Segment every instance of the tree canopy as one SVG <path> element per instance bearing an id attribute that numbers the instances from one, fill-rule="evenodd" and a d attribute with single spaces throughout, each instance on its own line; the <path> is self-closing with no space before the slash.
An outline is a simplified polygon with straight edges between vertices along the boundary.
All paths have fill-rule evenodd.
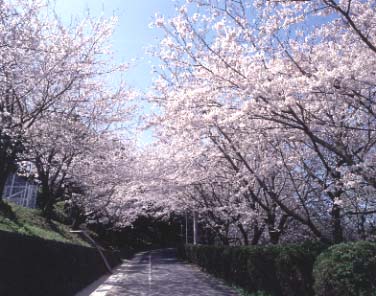
<path id="1" fill-rule="evenodd" d="M 156 112 L 145 115 L 144 127 L 153 129 L 155 141 L 140 148 L 118 131 L 135 113 L 130 104 L 136 93 L 121 83 L 116 87 L 109 81 L 112 74 L 126 69 L 125 65 L 113 65 L 108 42 L 115 20 L 95 20 L 88 17 L 79 24 L 67 27 L 40 1 L 8 1 L 2 0 L 0 18 L 0 92 L 0 190 L 10 171 L 24 162 L 32 162 L 36 171 L 28 173 L 41 182 L 41 208 L 48 214 L 57 200 L 67 199 L 92 219 L 107 219 L 108 224 L 121 227 L 129 225 L 140 216 L 166 217 L 173 213 L 180 216 L 187 212 L 196 214 L 202 230 L 224 244 L 249 244 L 291 242 L 309 239 L 327 242 L 373 238 L 376 230 L 376 203 L 374 198 L 376 186 L 375 148 L 376 142 L 376 3 L 372 0 L 314 0 L 310 1 L 236 0 L 193 0 L 184 2 L 172 19 L 157 14 L 154 24 L 156 28 L 165 32 L 165 36 L 152 52 L 160 61 L 153 87 L 142 99 L 155 107 Z"/>

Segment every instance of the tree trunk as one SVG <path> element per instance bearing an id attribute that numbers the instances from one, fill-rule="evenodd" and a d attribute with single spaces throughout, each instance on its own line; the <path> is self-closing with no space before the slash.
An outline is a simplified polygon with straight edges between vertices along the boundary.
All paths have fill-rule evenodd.
<path id="1" fill-rule="evenodd" d="M 2 200 L 2 196 L 7 178 L 9 174 L 17 169 L 16 163 L 17 155 L 23 150 L 20 139 L 19 141 L 5 134 L 3 134 L 0 126 L 0 201 Z"/>
<path id="2" fill-rule="evenodd" d="M 248 233 L 247 232 L 244 228 L 242 224 L 240 223 L 239 222 L 238 227 L 242 235 L 243 239 L 243 243 L 245 246 L 249 245 Z"/>
<path id="3" fill-rule="evenodd" d="M 220 238 L 224 246 L 228 246 L 230 245 L 228 237 L 225 235 L 220 235 Z"/>
<path id="4" fill-rule="evenodd" d="M 267 214 L 268 215 L 266 219 L 265 218 L 265 222 L 268 228 L 268 232 L 270 240 L 270 243 L 274 244 L 278 244 L 280 235 L 280 233 L 277 228 L 276 230 L 275 223 L 276 218 L 274 212 L 269 211 Z"/>
<path id="5" fill-rule="evenodd" d="M 260 227 L 259 226 L 257 221 L 256 221 L 253 226 L 253 237 L 251 243 L 253 245 L 257 245 L 261 237 L 264 230 L 264 226 Z"/>
<path id="6" fill-rule="evenodd" d="M 343 237 L 343 231 L 341 223 L 341 209 L 338 205 L 334 204 L 332 208 L 332 213 L 331 211 L 332 219 L 332 230 L 333 240 L 335 244 L 343 242 L 344 238 Z"/>
<path id="7" fill-rule="evenodd" d="M 278 230 L 274 228 L 268 227 L 269 229 L 269 235 L 271 244 L 275 244 L 274 245 L 278 244 L 280 236 L 280 234 Z"/>
<path id="8" fill-rule="evenodd" d="M 52 218 L 53 203 L 51 199 L 52 198 L 52 194 L 50 190 L 47 177 L 43 177 L 42 179 L 41 177 L 42 184 L 41 193 L 38 200 L 39 207 L 41 208 L 42 212 L 42 216 L 49 220 Z"/>
<path id="9" fill-rule="evenodd" d="M 0 202 L 2 199 L 4 190 L 7 179 L 13 169 L 13 164 L 12 166 L 6 158 L 7 157 L 2 157 L 5 155 L 2 155 L 0 163 Z M 0 153 L 2 153 L 1 151 Z"/>
<path id="10" fill-rule="evenodd" d="M 332 235 L 332 239 L 334 243 L 339 243 L 343 242 L 344 239 L 343 234 L 343 230 L 341 220 L 341 207 L 336 202 L 340 197 L 343 192 L 341 191 L 343 190 L 336 190 L 333 192 L 329 192 L 328 194 L 331 199 L 333 203 L 331 211 L 331 217 Z"/>
<path id="11" fill-rule="evenodd" d="M 7 173 L 5 168 L 3 168 L 3 165 L 0 165 L 0 202 L 1 202 L 3 198 L 3 194 L 5 186 L 6 181 L 8 176 L 8 173 Z"/>

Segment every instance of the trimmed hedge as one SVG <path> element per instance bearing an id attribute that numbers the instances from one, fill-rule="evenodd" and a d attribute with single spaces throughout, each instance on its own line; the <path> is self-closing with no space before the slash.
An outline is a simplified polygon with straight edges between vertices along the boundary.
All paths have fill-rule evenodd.
<path id="1" fill-rule="evenodd" d="M 264 291 L 274 296 L 309 296 L 313 295 L 313 282 L 312 271 L 315 258 L 328 246 L 317 243 L 306 243 L 299 245 L 272 246 L 230 247 L 221 246 L 187 245 L 179 250 L 179 255 L 183 258 L 204 268 L 206 271 L 224 279 L 229 283 L 236 285 L 252 293 L 256 293 L 259 291 Z"/>
<path id="2" fill-rule="evenodd" d="M 0 231 L 0 295 L 5 296 L 48 296 L 52 295 L 57 296 L 71 296 L 107 272 L 106 268 L 101 258 L 96 249 L 92 248 L 49 240 L 45 240 L 35 237 L 25 236 L 13 233 Z M 107 258 L 111 266 L 115 266 L 121 262 L 117 253 L 105 252 Z"/>
<path id="3" fill-rule="evenodd" d="M 376 296 L 376 243 L 361 241 L 359 242 L 334 245 L 318 257 L 314 267 L 313 273 L 315 278 L 315 282 L 314 289 L 317 296 Z"/>

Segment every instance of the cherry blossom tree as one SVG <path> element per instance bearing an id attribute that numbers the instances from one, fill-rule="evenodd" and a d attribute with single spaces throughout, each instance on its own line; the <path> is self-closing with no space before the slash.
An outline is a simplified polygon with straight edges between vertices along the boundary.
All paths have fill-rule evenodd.
<path id="1" fill-rule="evenodd" d="M 175 173 L 182 178 L 180 185 L 200 183 L 193 200 L 199 200 L 201 205 L 217 193 L 205 184 L 220 184 L 218 175 L 207 175 L 221 158 L 221 169 L 230 172 L 225 180 L 232 184 L 234 173 L 239 185 L 220 199 L 222 203 L 233 194 L 248 202 L 249 212 L 257 213 L 259 222 L 269 231 L 270 242 L 278 242 L 281 235 L 296 232 L 291 230 L 299 225 L 300 234 L 336 242 L 356 237 L 358 230 L 371 225 L 375 209 L 369 199 L 369 194 L 374 191 L 375 119 L 374 115 L 375 79 L 376 9 L 373 1 L 340 1 L 317 0 L 313 1 L 189 1 L 178 10 L 177 16 L 168 20 L 158 15 L 154 25 L 165 30 L 166 36 L 161 42 L 161 49 L 156 52 L 162 62 L 159 79 L 155 83 L 155 93 L 150 99 L 162 110 L 151 119 L 159 132 L 160 141 L 168 143 L 171 148 L 169 154 L 177 163 Z M 224 206 L 229 214 L 234 200 Z M 196 172 L 202 160 L 205 164 L 203 170 Z"/>
<path id="2" fill-rule="evenodd" d="M 114 73 L 125 69 L 123 65 L 113 65 L 111 51 L 108 42 L 116 19 L 105 20 L 103 19 L 95 20 L 88 17 L 80 23 L 67 26 L 62 23 L 44 1 L 21 1 L 0 1 L 0 52 L 1 56 L 0 79 L 0 116 L 1 120 L 0 133 L 1 144 L 0 149 L 0 191 L 2 191 L 6 178 L 22 152 L 26 154 L 33 149 L 25 149 L 25 143 L 33 148 L 45 144 L 44 148 L 38 151 L 38 155 L 30 156 L 40 164 L 42 158 L 47 159 L 56 153 L 52 151 L 53 140 L 63 145 L 64 134 L 58 140 L 59 132 L 67 131 L 71 133 L 73 127 L 59 126 L 56 121 L 78 122 L 85 125 L 90 129 L 101 130 L 108 128 L 111 123 L 126 120 L 126 99 L 129 95 L 124 85 L 120 85 L 117 89 L 110 85 L 109 77 Z M 40 139 L 36 139 L 36 129 L 40 129 Z M 65 156 L 60 155 L 61 162 L 65 162 Z M 64 151 L 59 146 L 56 151 Z"/>

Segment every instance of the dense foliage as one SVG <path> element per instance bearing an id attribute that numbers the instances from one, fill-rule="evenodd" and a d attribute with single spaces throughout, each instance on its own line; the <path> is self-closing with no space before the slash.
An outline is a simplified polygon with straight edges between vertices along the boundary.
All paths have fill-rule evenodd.
<path id="1" fill-rule="evenodd" d="M 241 287 L 250 292 L 264 291 L 274 296 L 313 295 L 313 283 L 312 270 L 315 259 L 327 246 L 320 244 L 307 243 L 302 245 L 238 247 L 191 245 L 187 245 L 179 250 L 180 256 L 200 266 L 209 272 L 224 279 L 231 284 Z"/>
<path id="2" fill-rule="evenodd" d="M 339 295 L 346 296 L 372 296 L 376 295 L 376 280 L 375 276 L 376 270 L 376 243 L 360 241 L 355 243 L 339 244 L 331 247 L 317 258 L 314 269 L 315 286 L 314 284 L 315 295 L 320 296 L 335 296 Z"/>
<path id="3" fill-rule="evenodd" d="M 376 246 L 375 242 L 360 241 L 358 242 L 337 244 L 330 247 L 324 244 L 308 243 L 294 245 L 274 246 L 233 247 L 219 246 L 189 245 L 179 247 L 179 256 L 202 267 L 206 271 L 224 279 L 229 283 L 240 287 L 252 293 L 263 291 L 268 294 L 281 296 L 300 295 L 331 296 L 375 296 L 376 286 L 375 274 L 376 270 Z"/>

